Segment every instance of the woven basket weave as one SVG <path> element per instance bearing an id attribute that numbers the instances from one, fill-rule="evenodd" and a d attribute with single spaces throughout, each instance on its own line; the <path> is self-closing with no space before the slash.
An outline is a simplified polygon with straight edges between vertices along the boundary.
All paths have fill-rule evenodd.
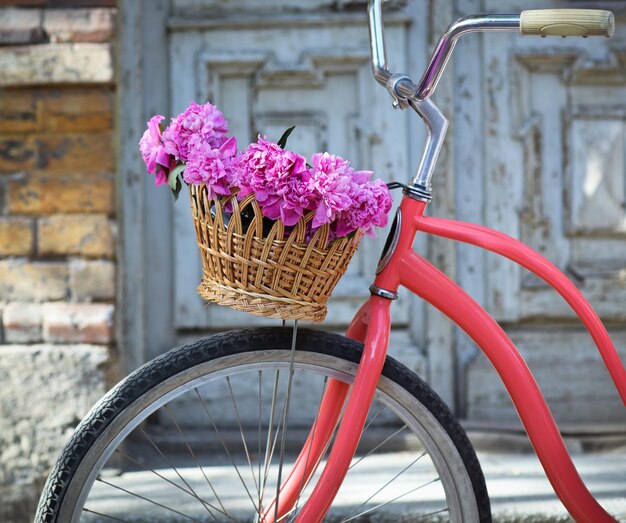
<path id="1" fill-rule="evenodd" d="M 190 186 L 191 205 L 197 239 L 203 263 L 203 278 L 197 292 L 206 300 L 256 315 L 274 318 L 320 322 L 326 317 L 327 301 L 340 278 L 344 274 L 362 236 L 361 232 L 328 243 L 329 225 L 324 225 L 318 229 L 310 242 L 305 242 L 306 226 L 313 218 L 314 211 L 307 214 L 287 233 L 280 219 L 268 227 L 268 219 L 264 221 L 260 207 L 251 194 L 239 201 L 234 194 L 216 202 L 208 199 L 205 186 Z"/>

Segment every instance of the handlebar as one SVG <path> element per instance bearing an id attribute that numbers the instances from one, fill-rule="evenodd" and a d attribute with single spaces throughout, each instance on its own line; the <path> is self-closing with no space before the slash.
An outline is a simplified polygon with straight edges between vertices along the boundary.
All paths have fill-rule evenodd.
<path id="1" fill-rule="evenodd" d="M 614 14 L 609 11 L 585 9 L 548 9 L 524 11 L 521 15 L 521 34 L 526 35 L 555 36 L 601 36 L 610 37 L 614 34 L 615 25 Z"/>
<path id="2" fill-rule="evenodd" d="M 523 11 L 520 15 L 511 14 L 493 15 L 475 15 L 462 18 L 450 25 L 440 38 L 426 71 L 418 84 L 413 83 L 408 76 L 391 73 L 388 68 L 385 46 L 382 6 L 385 0 L 369 0 L 368 11 L 373 75 L 377 81 L 386 87 L 395 100 L 394 105 L 400 106 L 408 100 L 424 101 L 428 99 L 434 92 L 457 42 L 461 36 L 474 32 L 519 32 L 524 35 L 557 36 L 601 36 L 612 37 L 615 25 L 614 15 L 609 11 L 582 9 L 556 9 Z"/>
<path id="3" fill-rule="evenodd" d="M 477 15 L 461 18 L 449 26 L 439 40 L 426 70 L 417 85 L 407 76 L 390 72 L 387 64 L 382 13 L 383 0 L 369 0 L 368 11 L 373 75 L 377 81 L 386 87 L 394 100 L 394 107 L 401 108 L 411 107 L 423 119 L 427 129 L 427 142 L 418 171 L 410 186 L 405 187 L 405 195 L 427 202 L 432 198 L 431 182 L 448 126 L 448 121 L 434 103 L 429 99 L 434 92 L 459 38 L 466 34 L 474 32 L 519 32 L 524 35 L 557 36 L 612 36 L 615 24 L 613 14 L 608 11 L 573 9 L 535 10 L 525 11 L 521 14 Z"/>

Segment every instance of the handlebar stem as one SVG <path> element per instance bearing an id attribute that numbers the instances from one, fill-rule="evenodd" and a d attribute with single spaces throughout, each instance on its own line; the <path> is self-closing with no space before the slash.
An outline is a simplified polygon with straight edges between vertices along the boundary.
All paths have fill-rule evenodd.
<path id="1" fill-rule="evenodd" d="M 382 85 L 386 86 L 388 80 L 391 75 L 387 67 L 387 60 L 385 48 L 384 31 L 382 13 L 382 0 L 369 0 L 368 11 L 371 50 L 372 68 L 375 79 Z"/>
<path id="2" fill-rule="evenodd" d="M 432 198 L 432 179 L 437 161 L 444 142 L 448 127 L 449 122 L 438 107 L 430 100 L 425 100 L 421 101 L 408 99 L 408 103 L 411 107 L 423 120 L 427 128 L 427 143 L 419 166 L 415 177 L 412 181 L 409 189 L 405 189 L 405 194 L 415 199 L 428 203 Z"/>

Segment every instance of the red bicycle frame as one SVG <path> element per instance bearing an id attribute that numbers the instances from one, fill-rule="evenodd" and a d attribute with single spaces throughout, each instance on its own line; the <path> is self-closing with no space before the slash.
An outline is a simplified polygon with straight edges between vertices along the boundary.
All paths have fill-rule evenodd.
<path id="1" fill-rule="evenodd" d="M 396 247 L 387 264 L 375 279 L 375 286 L 393 294 L 402 285 L 440 310 L 468 334 L 493 364 L 509 393 L 540 461 L 556 493 L 576 521 L 588 523 L 615 522 L 591 495 L 577 473 L 552 415 L 538 386 L 527 365 L 505 332 L 489 314 L 453 281 L 412 250 L 415 234 L 420 231 L 474 245 L 509 258 L 544 279 L 567 301 L 589 331 L 626 406 L 626 371 L 604 326 L 590 305 L 572 283 L 549 261 L 518 240 L 485 227 L 456 221 L 423 216 L 427 204 L 405 196 L 400 209 L 402 218 Z M 363 354 L 333 447 L 321 476 L 296 521 L 303 523 L 316 523 L 321 521 L 328 510 L 345 476 L 356 449 L 386 357 L 390 326 L 390 300 L 373 295 L 360 309 L 347 331 L 347 336 L 365 343 Z M 273 522 L 289 512 L 321 461 L 338 421 L 350 387 L 346 384 L 335 380 L 329 386 L 324 396 L 315 425 L 297 461 L 281 488 L 277 511 L 274 502 L 270 503 L 261 520 L 265 523 Z"/>

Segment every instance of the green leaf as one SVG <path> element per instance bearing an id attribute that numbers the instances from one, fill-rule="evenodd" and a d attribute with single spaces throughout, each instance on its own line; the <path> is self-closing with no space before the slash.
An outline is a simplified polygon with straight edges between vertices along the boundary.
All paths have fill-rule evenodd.
<path id="1" fill-rule="evenodd" d="M 295 126 L 292 126 L 284 132 L 280 139 L 278 140 L 277 144 L 283 149 L 284 149 L 287 143 L 287 141 L 289 137 L 295 128 Z"/>
<path id="2" fill-rule="evenodd" d="M 184 170 L 186 166 L 182 164 L 176 167 L 169 173 L 167 181 L 169 187 L 173 190 L 175 189 L 178 182 L 179 176 Z"/>
<path id="3" fill-rule="evenodd" d="M 175 175 L 173 176 L 177 176 L 183 173 L 186 167 L 186 164 L 181 164 L 176 167 L 170 172 L 170 176 Z"/>
<path id="4" fill-rule="evenodd" d="M 176 186 L 172 191 L 174 198 L 175 201 L 177 201 L 182 188 L 182 184 L 178 178 Z"/>
<path id="5" fill-rule="evenodd" d="M 184 164 L 180 164 L 169 173 L 167 182 L 174 196 L 176 201 L 182 188 L 182 183 L 180 178 L 186 166 Z"/>
<path id="6" fill-rule="evenodd" d="M 174 170 L 169 173 L 167 181 L 169 187 L 173 190 L 175 189 L 178 181 L 178 175 Z"/>

